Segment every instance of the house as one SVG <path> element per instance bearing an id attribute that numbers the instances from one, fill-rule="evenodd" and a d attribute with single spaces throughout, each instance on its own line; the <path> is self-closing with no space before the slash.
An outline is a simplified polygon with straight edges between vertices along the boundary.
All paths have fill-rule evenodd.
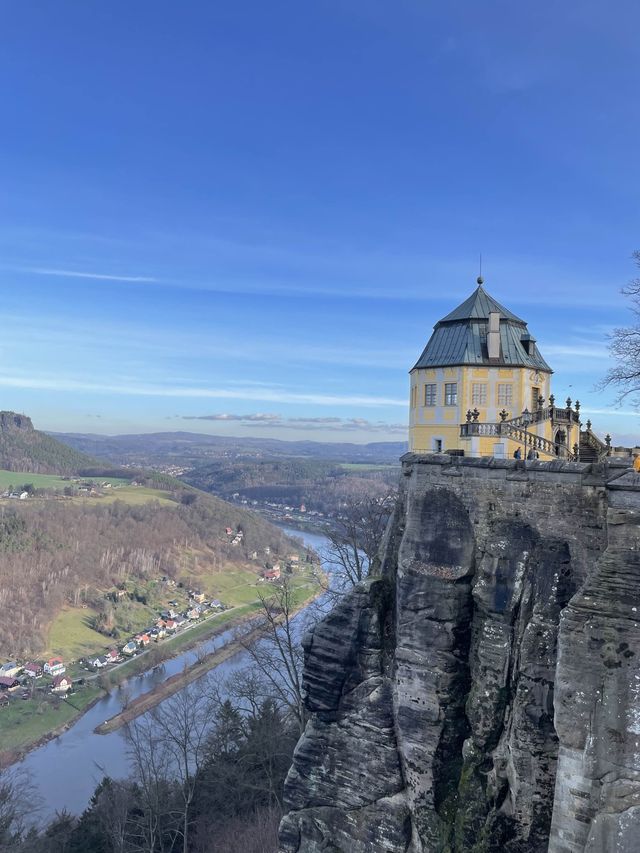
<path id="1" fill-rule="evenodd" d="M 233 531 L 231 527 L 226 527 L 225 530 L 226 535 L 230 536 L 231 535 L 233 534 Z"/>
<path id="2" fill-rule="evenodd" d="M 165 628 L 167 632 L 174 632 L 177 626 L 175 619 L 171 618 L 172 619 L 167 619 L 165 623 Z"/>
<path id="3" fill-rule="evenodd" d="M 262 578 L 266 581 L 272 582 L 281 578 L 281 570 L 279 564 L 275 564 L 272 568 L 267 569 L 265 568 L 262 572 Z"/>
<path id="4" fill-rule="evenodd" d="M 199 591 L 195 590 L 191 592 L 191 596 L 194 601 L 199 604 L 203 603 L 205 600 L 205 594 Z"/>
<path id="5" fill-rule="evenodd" d="M 0 690 L 12 692 L 17 689 L 18 689 L 20 685 L 18 680 L 14 677 L 0 676 Z"/>
<path id="6" fill-rule="evenodd" d="M 184 615 L 180 615 L 176 617 L 175 622 L 175 627 L 178 628 L 182 628 L 185 624 L 187 620 Z"/>
<path id="7" fill-rule="evenodd" d="M 221 601 L 216 599 L 210 602 L 210 607 L 214 609 L 223 609 L 223 605 Z"/>
<path id="8" fill-rule="evenodd" d="M 24 671 L 27 676 L 34 678 L 38 678 L 42 677 L 43 673 L 43 668 L 41 664 L 34 662 L 30 662 L 24 667 Z"/>
<path id="9" fill-rule="evenodd" d="M 120 655 L 117 649 L 110 649 L 106 655 L 109 664 L 116 663 L 120 659 Z"/>
<path id="10" fill-rule="evenodd" d="M 129 656 L 133 655 L 137 649 L 137 643 L 133 641 L 130 641 L 124 645 L 122 649 L 122 654 Z"/>
<path id="11" fill-rule="evenodd" d="M 295 564 L 299 563 L 299 555 L 297 554 L 290 554 L 288 558 L 289 562 Z"/>
<path id="12" fill-rule="evenodd" d="M 52 685 L 52 691 L 58 693 L 66 693 L 71 689 L 72 685 L 72 679 L 67 675 L 62 674 L 54 677 Z"/>
<path id="13" fill-rule="evenodd" d="M 191 608 L 187 613 L 187 618 L 190 620 L 195 620 L 199 618 L 200 616 L 200 610 L 197 608 Z"/>
<path id="14" fill-rule="evenodd" d="M 30 494 L 26 491 L 22 491 L 19 496 L 19 500 L 24 500 L 28 499 L 29 495 Z"/>
<path id="15" fill-rule="evenodd" d="M 67 670 L 61 657 L 53 657 L 44 664 L 44 672 L 53 677 L 63 674 Z"/>
<path id="16" fill-rule="evenodd" d="M 161 619 L 164 620 L 175 619 L 178 614 L 174 609 L 171 608 L 161 613 Z"/>
<path id="17" fill-rule="evenodd" d="M 10 662 L 3 663 L 0 667 L 0 676 L 7 677 L 13 677 L 17 675 L 23 668 L 15 661 L 8 661 Z"/>
<path id="18" fill-rule="evenodd" d="M 146 646 L 150 643 L 150 638 L 149 634 L 145 633 L 140 635 L 139 635 L 135 638 L 138 644 L 142 646 Z"/>
<path id="19" fill-rule="evenodd" d="M 89 664 L 96 669 L 103 668 L 106 664 L 106 662 L 103 662 L 103 656 L 96 656 L 88 660 Z"/>

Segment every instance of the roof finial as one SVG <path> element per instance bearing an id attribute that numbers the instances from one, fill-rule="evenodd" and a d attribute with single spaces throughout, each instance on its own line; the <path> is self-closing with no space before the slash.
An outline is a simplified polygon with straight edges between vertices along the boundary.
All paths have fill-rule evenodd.
<path id="1" fill-rule="evenodd" d="M 484 280 L 482 276 L 482 255 L 480 252 L 479 261 L 479 274 L 477 278 L 477 284 L 481 286 L 483 284 Z"/>

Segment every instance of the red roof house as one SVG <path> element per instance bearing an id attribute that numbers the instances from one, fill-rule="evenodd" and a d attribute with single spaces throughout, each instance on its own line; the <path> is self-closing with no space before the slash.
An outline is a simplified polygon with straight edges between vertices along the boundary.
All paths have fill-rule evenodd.
<path id="1" fill-rule="evenodd" d="M 56 676 L 61 674 L 65 672 L 65 666 L 62 657 L 53 657 L 47 661 L 44 665 L 44 672 L 52 676 Z"/>

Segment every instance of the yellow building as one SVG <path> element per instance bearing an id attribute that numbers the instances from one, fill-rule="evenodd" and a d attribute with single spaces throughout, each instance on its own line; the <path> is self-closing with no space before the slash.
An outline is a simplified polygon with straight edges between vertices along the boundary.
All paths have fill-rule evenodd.
<path id="1" fill-rule="evenodd" d="M 562 407 L 557 407 L 551 391 L 552 370 L 538 350 L 535 339 L 528 331 L 526 322 L 498 303 L 484 290 L 482 278 L 478 278 L 478 287 L 468 299 L 437 323 L 427 345 L 410 374 L 410 414 L 409 451 L 416 453 L 435 453 L 450 452 L 472 456 L 521 457 L 536 455 L 542 459 L 571 456 L 574 444 L 580 442 L 579 402 L 572 408 L 571 399 Z"/>

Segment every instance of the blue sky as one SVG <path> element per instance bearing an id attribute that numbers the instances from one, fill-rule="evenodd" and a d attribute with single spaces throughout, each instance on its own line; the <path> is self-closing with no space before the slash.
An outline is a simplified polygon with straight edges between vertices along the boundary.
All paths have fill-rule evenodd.
<path id="1" fill-rule="evenodd" d="M 363 441 L 405 437 L 408 374 L 437 320 L 473 290 L 481 251 L 486 290 L 527 320 L 555 374 L 555 395 L 579 397 L 599 432 L 635 442 L 639 417 L 627 406 L 612 408 L 613 394 L 593 390 L 607 368 L 607 333 L 630 319 L 620 288 L 637 273 L 630 254 L 640 247 L 640 180 L 637 40 L 640 12 L 636 2 L 539 4 L 359 0 L 191 2 L 102 0 L 33 0 L 2 9 L 0 175 L 0 394 L 1 408 L 25 411 L 43 429 L 110 433 L 185 429 L 226 434 Z"/>

